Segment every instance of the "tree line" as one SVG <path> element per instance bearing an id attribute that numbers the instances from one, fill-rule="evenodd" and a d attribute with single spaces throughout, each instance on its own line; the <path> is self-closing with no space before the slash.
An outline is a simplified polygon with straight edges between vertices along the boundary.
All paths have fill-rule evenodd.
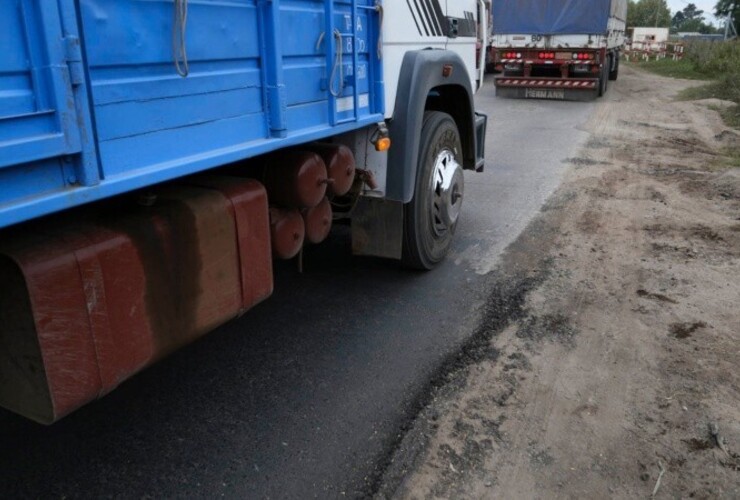
<path id="1" fill-rule="evenodd" d="M 708 34 L 718 33 L 719 29 L 707 22 L 704 11 L 697 8 L 694 3 L 689 3 L 684 9 L 672 14 L 666 0 L 629 0 L 629 7 L 627 23 L 629 27 L 646 26 L 665 27 L 670 28 L 674 32 L 696 32 Z M 713 13 L 718 17 L 724 18 L 729 14 L 734 21 L 736 29 L 740 27 L 740 0 L 718 0 Z"/>

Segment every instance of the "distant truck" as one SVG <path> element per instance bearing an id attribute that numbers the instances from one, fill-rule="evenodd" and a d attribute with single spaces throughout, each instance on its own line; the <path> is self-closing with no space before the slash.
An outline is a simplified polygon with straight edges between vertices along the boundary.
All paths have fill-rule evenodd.
<path id="1" fill-rule="evenodd" d="M 497 94 L 506 97 L 587 100 L 606 94 L 609 80 L 616 80 L 619 72 L 619 56 L 625 42 L 627 0 L 509 0 L 494 1 L 492 12 L 493 35 L 489 58 L 502 74 L 495 79 Z"/>

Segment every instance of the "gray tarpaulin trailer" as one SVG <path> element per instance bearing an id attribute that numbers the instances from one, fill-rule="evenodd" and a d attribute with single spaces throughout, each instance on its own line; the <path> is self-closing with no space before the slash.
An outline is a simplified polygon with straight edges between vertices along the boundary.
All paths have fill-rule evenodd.
<path id="1" fill-rule="evenodd" d="M 493 40 L 489 58 L 503 74 L 496 78 L 497 95 L 513 97 L 585 100 L 603 95 L 607 91 L 608 81 L 618 79 L 619 53 L 624 44 L 628 0 L 515 0 L 503 2 L 495 2 L 493 6 Z"/>

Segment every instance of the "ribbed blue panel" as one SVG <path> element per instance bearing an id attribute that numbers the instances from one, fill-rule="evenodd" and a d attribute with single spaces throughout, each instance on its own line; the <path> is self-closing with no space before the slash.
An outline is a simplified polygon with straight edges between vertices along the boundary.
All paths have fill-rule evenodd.
<path id="1" fill-rule="evenodd" d="M 0 227 L 43 214 L 303 142 L 366 126 L 383 119 L 382 65 L 376 53 L 379 24 L 373 0 L 189 0 L 185 46 L 189 67 L 187 78 L 176 72 L 173 56 L 173 0 L 0 0 L 0 46 L 11 48 L 0 54 L 0 154 L 0 168 L 8 166 L 0 196 Z M 61 74 L 78 60 L 81 74 L 73 73 L 66 98 L 73 120 L 63 119 L 56 105 L 64 89 L 54 87 L 56 80 L 42 74 L 49 62 L 32 58 L 34 41 L 57 40 L 62 56 L 52 67 Z M 43 4 L 43 12 L 72 12 L 55 29 L 37 15 L 42 7 L 31 8 L 31 26 L 23 29 L 21 5 Z M 33 183 L 20 175 L 39 175 L 47 176 L 34 193 Z M 89 113 L 92 130 L 79 128 L 87 122 L 79 118 L 81 105 L 83 118 Z M 72 45 L 63 39 L 73 31 L 81 43 Z M 326 27 L 329 17 L 342 42 Z M 93 158 L 83 152 L 89 143 Z M 341 92 L 332 97 L 330 87 Z"/>
<path id="2" fill-rule="evenodd" d="M 80 152 L 79 130 L 70 128 L 75 125 L 71 83 L 64 62 L 65 53 L 61 22 L 54 1 L 5 0 L 0 2 L 0 96 L 0 168 L 6 168 L 19 163 L 41 160 L 56 156 Z"/>

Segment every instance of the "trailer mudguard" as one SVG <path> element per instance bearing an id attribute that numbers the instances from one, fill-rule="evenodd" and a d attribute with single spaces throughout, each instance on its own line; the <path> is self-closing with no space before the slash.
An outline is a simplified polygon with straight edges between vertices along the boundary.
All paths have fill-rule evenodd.
<path id="1" fill-rule="evenodd" d="M 463 151 L 464 169 L 476 169 L 476 147 L 475 118 L 473 94 L 470 78 L 465 65 L 459 55 L 451 51 L 426 49 L 417 51 L 410 51 L 405 54 L 399 79 L 394 116 L 389 122 L 389 131 L 393 146 L 389 149 L 387 190 L 386 199 L 407 203 L 413 199 L 417 168 L 421 128 L 425 111 L 431 109 L 447 112 L 455 119 L 461 136 Z M 458 97 L 447 106 L 444 95 L 453 95 Z M 467 96 L 467 100 L 459 99 L 460 95 Z"/>

